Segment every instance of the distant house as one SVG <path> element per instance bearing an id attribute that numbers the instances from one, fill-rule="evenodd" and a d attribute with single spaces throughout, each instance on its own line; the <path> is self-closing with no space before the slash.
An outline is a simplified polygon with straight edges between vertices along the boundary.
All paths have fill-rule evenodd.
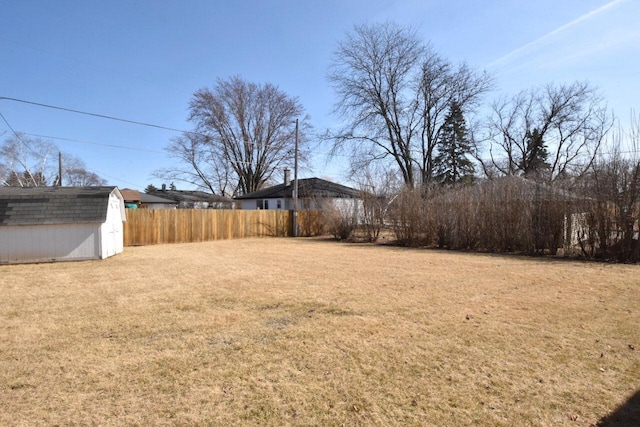
<path id="1" fill-rule="evenodd" d="M 353 188 L 318 178 L 298 179 L 298 210 L 318 210 L 330 207 L 337 208 L 343 211 L 352 211 L 356 215 L 361 209 L 362 202 L 360 191 Z M 284 182 L 280 184 L 234 198 L 240 202 L 243 210 L 267 209 L 272 210 L 293 210 L 293 192 L 294 182 L 290 180 L 289 171 L 285 168 Z"/>
<path id="2" fill-rule="evenodd" d="M 124 200 L 125 208 L 134 209 L 139 207 L 140 203 L 140 198 L 141 194 L 138 190 L 134 190 L 126 188 L 120 190 Z"/>
<path id="3" fill-rule="evenodd" d="M 178 203 L 173 200 L 152 195 L 153 194 L 140 193 L 140 200 L 139 207 L 149 209 L 177 209 Z"/>
<path id="4" fill-rule="evenodd" d="M 135 209 L 139 208 L 146 209 L 175 209 L 178 204 L 176 201 L 156 196 L 150 194 L 142 193 L 137 190 L 123 189 L 121 190 L 125 203 L 125 207 L 129 209 Z"/>
<path id="5" fill-rule="evenodd" d="M 147 193 L 150 195 L 170 200 L 176 203 L 179 209 L 230 209 L 234 208 L 234 201 L 229 198 L 200 191 L 190 190 L 175 190 L 167 189 L 164 184 L 162 189 Z"/>
<path id="6" fill-rule="evenodd" d="M 123 223 L 126 219 L 123 197 L 117 187 L 0 187 L 0 263 L 50 262 L 107 258 L 123 251 Z"/>

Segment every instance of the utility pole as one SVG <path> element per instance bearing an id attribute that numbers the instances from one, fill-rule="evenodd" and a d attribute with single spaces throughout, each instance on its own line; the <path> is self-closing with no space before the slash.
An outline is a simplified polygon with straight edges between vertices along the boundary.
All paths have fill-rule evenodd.
<path id="1" fill-rule="evenodd" d="M 62 187 L 62 155 L 60 151 L 59 152 L 58 164 L 59 170 L 58 177 L 58 186 Z"/>
<path id="2" fill-rule="evenodd" d="M 295 124 L 295 141 L 294 164 L 294 177 L 293 200 L 293 237 L 298 237 L 298 135 L 299 123 L 297 118 Z"/>

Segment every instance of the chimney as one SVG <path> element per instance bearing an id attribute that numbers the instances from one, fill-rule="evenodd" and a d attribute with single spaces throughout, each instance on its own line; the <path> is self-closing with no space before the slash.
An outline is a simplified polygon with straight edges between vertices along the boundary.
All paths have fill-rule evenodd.
<path id="1" fill-rule="evenodd" d="M 284 183 L 287 188 L 291 183 L 290 180 L 290 171 L 288 167 L 285 167 L 284 172 Z"/>
<path id="2" fill-rule="evenodd" d="M 163 183 L 162 186 L 162 191 L 165 192 L 166 190 L 166 184 Z"/>

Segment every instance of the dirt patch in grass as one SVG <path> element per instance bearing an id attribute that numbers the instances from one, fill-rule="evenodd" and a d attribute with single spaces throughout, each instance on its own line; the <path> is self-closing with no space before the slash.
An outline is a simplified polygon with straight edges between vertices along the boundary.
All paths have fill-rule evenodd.
<path id="1" fill-rule="evenodd" d="M 0 425 L 412 425 L 591 426 L 615 410 L 640 389 L 640 267 L 336 243 L 302 239 L 251 239 L 205 243 L 127 248 L 124 254 L 102 261 L 72 263 L 0 266 Z"/>

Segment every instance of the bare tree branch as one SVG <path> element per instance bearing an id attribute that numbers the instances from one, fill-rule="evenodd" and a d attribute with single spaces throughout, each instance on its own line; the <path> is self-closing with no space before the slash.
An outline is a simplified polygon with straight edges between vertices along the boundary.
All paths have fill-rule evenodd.
<path id="1" fill-rule="evenodd" d="M 433 158 L 448 106 L 455 99 L 467 112 L 474 107 L 482 94 L 490 89 L 492 81 L 488 75 L 477 73 L 464 64 L 455 66 L 441 57 L 419 39 L 414 31 L 388 22 L 383 24 L 358 26 L 338 45 L 330 70 L 329 78 L 338 97 L 334 112 L 346 118 L 347 124 L 339 131 L 327 136 L 333 141 L 332 153 L 342 150 L 355 154 L 370 153 L 372 149 L 392 158 L 406 184 L 412 186 L 418 183 L 427 184 L 433 177 Z M 369 156 L 372 162 L 381 155 Z"/>
<path id="2" fill-rule="evenodd" d="M 569 85 L 559 85 L 549 84 L 544 87 L 521 92 L 509 99 L 497 100 L 492 106 L 493 111 L 488 123 L 486 140 L 489 146 L 490 164 L 504 175 L 514 175 L 528 172 L 527 168 L 529 164 L 526 160 L 531 153 L 530 137 L 536 132 L 549 153 L 547 179 L 554 180 L 567 174 L 582 175 L 592 164 L 605 136 L 613 124 L 613 117 L 609 115 L 600 95 L 595 88 L 585 82 L 576 82 Z M 501 153 L 502 157 L 494 157 L 495 152 Z"/>
<path id="3" fill-rule="evenodd" d="M 36 186 L 57 185 L 60 178 L 57 159 L 58 147 L 52 142 L 39 139 L 30 139 L 18 133 L 12 137 L 7 138 L 0 146 L 0 185 L 9 186 L 32 187 Z M 85 163 L 80 159 L 68 153 L 63 153 L 63 184 L 69 186 L 105 185 L 105 181 L 96 174 L 87 170 Z"/>
<path id="4" fill-rule="evenodd" d="M 189 120 L 194 123 L 199 135 L 184 135 L 166 148 L 187 167 L 183 169 L 176 168 L 157 172 L 164 177 L 171 175 L 185 181 L 194 183 L 214 193 L 229 194 L 229 187 L 233 193 L 245 194 L 257 190 L 270 180 L 274 172 L 293 162 L 295 137 L 295 119 L 300 118 L 299 142 L 304 146 L 306 132 L 310 129 L 307 117 L 302 117 L 305 111 L 297 98 L 291 97 L 272 84 L 260 85 L 248 82 L 237 76 L 226 80 L 219 80 L 213 89 L 204 88 L 197 91 L 191 101 Z M 301 148 L 298 160 L 305 160 L 305 150 Z"/>

